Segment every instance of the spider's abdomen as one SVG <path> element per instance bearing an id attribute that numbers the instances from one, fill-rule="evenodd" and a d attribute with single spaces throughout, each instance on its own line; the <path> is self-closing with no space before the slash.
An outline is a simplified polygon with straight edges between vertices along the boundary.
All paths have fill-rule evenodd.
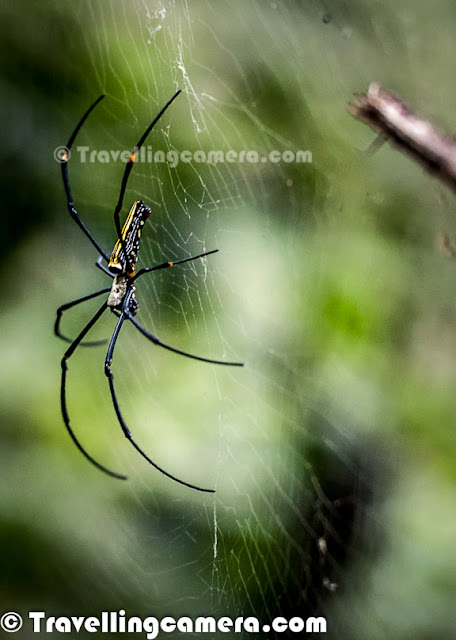
<path id="1" fill-rule="evenodd" d="M 130 277 L 134 276 L 139 248 L 142 228 L 145 222 L 151 213 L 150 208 L 141 201 L 136 201 L 131 208 L 124 225 L 121 234 L 121 239 L 118 239 L 111 254 L 108 267 L 111 272 L 117 274 L 126 274 Z"/>

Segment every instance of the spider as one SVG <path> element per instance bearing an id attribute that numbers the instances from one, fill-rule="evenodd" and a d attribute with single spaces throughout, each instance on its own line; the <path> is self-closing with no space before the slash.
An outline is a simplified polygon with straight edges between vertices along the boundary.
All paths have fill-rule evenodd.
<path id="1" fill-rule="evenodd" d="M 112 471 L 95 460 L 80 443 L 71 426 L 66 399 L 67 362 L 79 346 L 94 346 L 106 343 L 107 341 L 85 341 L 84 338 L 105 312 L 109 308 L 118 319 L 109 342 L 104 364 L 104 371 L 108 380 L 113 406 L 119 423 L 125 436 L 132 445 L 150 464 L 167 477 L 180 484 L 202 492 L 214 493 L 214 489 L 205 489 L 182 480 L 163 469 L 144 452 L 134 440 L 121 412 L 114 384 L 114 378 L 111 368 L 116 343 L 125 320 L 131 322 L 142 335 L 154 344 L 177 354 L 203 362 L 228 366 L 243 366 L 243 363 L 220 361 L 194 355 L 168 345 L 144 328 L 135 317 L 138 307 L 135 295 L 136 281 L 145 274 L 183 264 L 216 253 L 217 249 L 194 256 L 174 261 L 166 261 L 161 264 L 136 270 L 142 228 L 152 210 L 142 201 L 135 201 L 130 210 L 122 229 L 120 225 L 120 214 L 129 177 L 138 152 L 152 129 L 179 94 L 179 89 L 161 110 L 144 132 L 126 164 L 121 184 L 119 197 L 114 212 L 114 220 L 117 236 L 117 240 L 110 256 L 105 252 L 81 219 L 74 205 L 68 177 L 68 164 L 71 148 L 78 133 L 91 112 L 105 96 L 101 95 L 88 109 L 80 120 L 70 137 L 61 160 L 61 169 L 69 213 L 99 254 L 95 265 L 112 279 L 112 285 L 64 304 L 58 308 L 54 328 L 55 335 L 70 344 L 61 361 L 61 386 L 60 397 L 63 420 L 69 434 L 77 448 L 95 467 L 112 477 L 126 480 L 126 476 Z M 104 294 L 110 294 L 74 340 L 61 333 L 60 324 L 63 313 L 72 307 Z"/>

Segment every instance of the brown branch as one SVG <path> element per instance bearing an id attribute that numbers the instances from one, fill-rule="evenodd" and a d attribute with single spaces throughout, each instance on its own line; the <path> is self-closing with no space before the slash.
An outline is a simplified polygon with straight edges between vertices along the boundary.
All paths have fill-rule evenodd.
<path id="1" fill-rule="evenodd" d="M 357 96 L 357 102 L 348 105 L 348 109 L 353 116 L 368 124 L 382 136 L 390 141 L 411 156 L 431 173 L 447 184 L 456 192 L 456 144 L 451 138 L 438 131 L 430 122 L 417 116 L 406 107 L 401 101 L 382 89 L 375 83 L 371 83 L 366 94 Z"/>

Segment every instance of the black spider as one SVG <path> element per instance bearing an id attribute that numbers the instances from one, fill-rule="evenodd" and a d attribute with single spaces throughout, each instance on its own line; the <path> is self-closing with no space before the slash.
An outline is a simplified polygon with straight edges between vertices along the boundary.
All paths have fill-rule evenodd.
<path id="1" fill-rule="evenodd" d="M 231 366 L 243 366 L 242 363 L 219 361 L 190 354 L 166 344 L 142 326 L 135 317 L 137 310 L 137 303 L 135 297 L 135 284 L 137 279 L 146 273 L 167 268 L 201 258 L 217 251 L 213 250 L 199 255 L 172 262 L 168 261 L 156 266 L 143 268 L 136 272 L 136 268 L 142 227 L 151 212 L 150 208 L 141 201 L 135 201 L 121 230 L 119 214 L 121 210 L 129 176 L 138 153 L 151 130 L 180 92 L 179 90 L 161 110 L 143 134 L 130 157 L 124 172 L 117 204 L 114 213 L 117 240 L 110 257 L 101 247 L 80 218 L 73 202 L 68 175 L 68 162 L 72 145 L 80 129 L 91 112 L 104 96 L 100 96 L 89 108 L 78 123 L 67 144 L 61 160 L 61 168 L 69 213 L 100 254 L 95 265 L 113 279 L 112 285 L 103 289 L 67 303 L 58 308 L 54 329 L 55 334 L 70 344 L 61 361 L 62 372 L 61 383 L 61 409 L 65 425 L 75 445 L 90 462 L 102 471 L 115 478 L 126 479 L 126 476 L 111 471 L 99 463 L 83 448 L 71 427 L 66 402 L 66 384 L 67 362 L 79 345 L 99 345 L 106 341 L 83 342 L 86 335 L 109 307 L 118 319 L 107 350 L 104 368 L 108 381 L 113 404 L 119 423 L 125 436 L 143 457 L 159 471 L 178 483 L 200 491 L 215 492 L 183 481 L 166 471 L 153 461 L 134 441 L 120 410 L 115 388 L 111 366 L 115 346 L 123 323 L 128 320 L 151 342 L 170 351 L 199 361 Z M 108 298 L 73 341 L 60 332 L 60 323 L 63 312 L 74 306 L 103 294 L 109 294 Z"/>

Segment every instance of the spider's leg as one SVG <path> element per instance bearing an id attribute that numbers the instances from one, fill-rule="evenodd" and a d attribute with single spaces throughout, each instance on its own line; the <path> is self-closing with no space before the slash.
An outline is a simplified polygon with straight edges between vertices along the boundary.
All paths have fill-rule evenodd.
<path id="1" fill-rule="evenodd" d="M 96 267 L 112 278 L 116 277 L 115 276 L 106 266 L 102 264 L 102 260 L 104 259 L 104 256 L 100 255 L 96 262 Z"/>
<path id="2" fill-rule="evenodd" d="M 233 366 L 244 366 L 243 363 L 235 362 L 220 361 L 206 358 L 194 355 L 172 347 L 162 342 L 160 339 L 149 332 L 139 323 L 127 308 L 125 312 L 126 317 L 130 320 L 143 335 L 157 345 L 176 353 L 199 361 L 222 365 Z M 177 261 L 164 263 L 155 267 L 147 267 L 140 270 L 132 279 L 132 282 L 145 273 L 161 269 L 170 267 L 197 259 L 209 255 L 218 251 L 217 249 L 195 256 Z"/>
<path id="3" fill-rule="evenodd" d="M 56 336 L 69 343 L 73 343 L 73 339 L 69 338 L 60 332 L 60 324 L 63 313 L 64 312 L 72 307 L 110 291 L 110 287 L 109 287 L 61 305 L 58 309 L 54 326 L 54 332 Z M 99 340 L 97 341 L 84 342 L 82 341 L 78 344 L 81 346 L 96 346 L 104 344 L 108 341 L 104 340 Z"/>
<path id="4" fill-rule="evenodd" d="M 126 479 L 126 476 L 111 471 L 99 463 L 83 448 L 70 425 L 70 421 L 66 403 L 66 385 L 67 361 L 72 355 L 76 349 L 81 343 L 84 337 L 98 320 L 107 308 L 107 304 L 105 301 L 98 311 L 83 329 L 67 350 L 64 355 L 61 362 L 62 371 L 61 384 L 61 410 L 64 422 L 68 432 L 74 443 L 83 455 L 96 467 L 107 474 L 115 478 L 122 479 Z"/>
<path id="5" fill-rule="evenodd" d="M 216 249 L 201 254 L 184 259 L 179 260 L 175 261 L 169 261 L 153 267 L 149 267 L 143 268 L 139 271 L 136 274 L 131 280 L 134 281 L 143 274 L 162 269 L 171 267 L 188 262 L 210 255 L 219 251 Z"/>
<path id="6" fill-rule="evenodd" d="M 124 311 L 122 311 L 113 334 L 107 353 L 105 363 L 105 374 L 108 378 L 111 395 L 117 418 L 125 436 L 139 453 L 156 469 L 164 475 L 176 482 L 189 488 L 203 492 L 212 493 L 216 492 L 212 489 L 207 489 L 191 484 L 180 479 L 166 471 L 151 459 L 138 445 L 134 440 L 120 410 L 114 384 L 114 377 L 111 370 L 111 366 L 116 342 L 121 328 L 126 316 Z M 127 304 L 131 299 L 131 295 L 127 295 Z"/>
<path id="7" fill-rule="evenodd" d="M 68 211 L 73 219 L 78 225 L 97 250 L 100 255 L 104 257 L 107 262 L 109 259 L 107 255 L 82 221 L 74 205 L 68 175 L 68 162 L 72 145 L 80 129 L 91 112 L 95 107 L 104 97 L 102 94 L 89 108 L 82 117 L 69 139 L 66 146 L 66 150 L 61 160 L 61 169 L 63 182 L 66 194 Z"/>
<path id="8" fill-rule="evenodd" d="M 145 131 L 138 142 L 125 167 L 124 174 L 122 180 L 120 192 L 117 204 L 114 213 L 114 221 L 118 238 L 121 242 L 125 257 L 126 256 L 128 271 L 131 271 L 131 265 L 126 251 L 125 242 L 122 238 L 121 231 L 120 217 L 119 216 L 122 206 L 128 180 L 134 163 L 138 153 L 147 137 L 152 129 L 164 113 L 180 93 L 179 89 L 160 111 Z"/>
<path id="9" fill-rule="evenodd" d="M 124 309 L 124 314 L 145 337 L 155 344 L 177 354 L 199 361 L 213 364 L 229 366 L 235 366 L 240 367 L 244 366 L 244 363 L 237 362 L 221 361 L 198 356 L 175 348 L 163 342 L 156 336 L 152 334 L 142 326 L 128 309 Z"/>

